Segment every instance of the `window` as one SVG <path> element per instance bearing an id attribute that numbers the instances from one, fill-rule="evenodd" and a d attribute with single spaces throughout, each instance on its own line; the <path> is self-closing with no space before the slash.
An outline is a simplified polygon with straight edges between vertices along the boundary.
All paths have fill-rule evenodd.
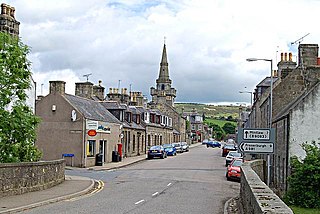
<path id="1" fill-rule="evenodd" d="M 134 153 L 135 150 L 135 135 L 133 135 L 133 148 L 132 149 Z"/>
<path id="2" fill-rule="evenodd" d="M 151 146 L 151 138 L 149 134 L 148 137 L 148 146 Z"/>
<path id="3" fill-rule="evenodd" d="M 95 140 L 88 140 L 87 147 L 87 157 L 93 157 L 95 154 Z"/>
<path id="4" fill-rule="evenodd" d="M 128 145 L 128 152 L 130 152 L 130 146 L 131 142 L 130 144 L 131 139 L 130 138 L 131 134 L 129 130 L 128 133 L 128 143 L 127 141 Z"/>

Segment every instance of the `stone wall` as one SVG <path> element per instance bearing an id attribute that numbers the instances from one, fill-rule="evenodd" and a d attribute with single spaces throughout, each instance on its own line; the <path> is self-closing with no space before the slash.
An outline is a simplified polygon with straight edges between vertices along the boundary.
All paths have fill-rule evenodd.
<path id="1" fill-rule="evenodd" d="M 241 208 L 242 213 L 247 214 L 266 214 L 271 213 L 278 214 L 293 214 L 292 210 L 261 180 L 259 176 L 265 177 L 265 173 L 263 172 L 264 166 L 264 160 L 253 160 L 255 161 L 246 162 L 242 165 L 241 169 L 242 173 L 241 180 L 240 192 Z"/>
<path id="2" fill-rule="evenodd" d="M 21 163 L 12 163 L 0 164 L 0 198 L 2 197 L 21 194 L 34 191 L 43 190 L 51 187 L 63 182 L 65 178 L 65 160 L 57 160 L 55 161 L 27 162 Z"/>

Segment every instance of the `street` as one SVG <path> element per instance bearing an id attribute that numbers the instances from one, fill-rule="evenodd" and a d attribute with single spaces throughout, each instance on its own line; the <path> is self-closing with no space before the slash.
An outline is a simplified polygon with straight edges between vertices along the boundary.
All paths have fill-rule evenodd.
<path id="1" fill-rule="evenodd" d="M 103 213 L 120 214 L 128 213 L 132 214 L 155 213 L 185 213 L 218 214 L 223 213 L 224 204 L 229 199 L 239 194 L 239 183 L 227 181 L 225 177 L 226 170 L 225 165 L 225 158 L 221 156 L 221 148 L 207 148 L 203 145 L 193 148 L 188 152 L 164 159 L 159 159 L 147 160 L 121 169 L 106 171 L 96 171 L 83 169 L 67 170 L 66 174 L 83 176 L 103 181 L 105 187 L 97 193 L 76 198 L 25 211 L 23 213 L 32 213 L 36 214 L 41 213 Z"/>

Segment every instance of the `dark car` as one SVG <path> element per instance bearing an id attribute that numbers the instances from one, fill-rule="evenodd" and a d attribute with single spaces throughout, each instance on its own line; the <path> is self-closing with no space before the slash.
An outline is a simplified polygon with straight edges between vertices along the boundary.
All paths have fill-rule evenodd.
<path id="1" fill-rule="evenodd" d="M 214 147 L 219 147 L 220 149 L 221 145 L 219 142 L 215 141 L 208 141 L 207 144 L 207 149 L 209 147 L 216 148 Z"/>
<path id="2" fill-rule="evenodd" d="M 241 170 L 240 168 L 243 163 L 243 159 L 233 159 L 233 160 L 230 164 L 227 169 L 226 176 L 227 180 L 232 180 L 230 179 L 237 180 L 239 181 L 241 177 Z"/>
<path id="3" fill-rule="evenodd" d="M 153 146 L 148 149 L 147 154 L 147 158 L 150 159 L 155 158 L 153 157 L 158 157 L 162 159 L 166 158 L 167 157 L 167 153 L 165 151 L 164 147 L 159 145 L 157 146 Z"/>
<path id="4" fill-rule="evenodd" d="M 236 144 L 225 144 L 222 149 L 222 157 L 225 157 L 229 152 L 230 151 L 237 151 L 237 149 L 235 145 Z"/>
<path id="5" fill-rule="evenodd" d="M 165 150 L 165 151 L 167 154 L 167 156 L 172 156 L 177 155 L 176 148 L 171 144 L 164 144 L 163 146 Z"/>

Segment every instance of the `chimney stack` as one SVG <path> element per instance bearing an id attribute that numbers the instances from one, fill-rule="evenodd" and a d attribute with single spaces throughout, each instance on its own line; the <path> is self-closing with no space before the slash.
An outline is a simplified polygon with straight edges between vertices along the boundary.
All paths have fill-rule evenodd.
<path id="1" fill-rule="evenodd" d="M 102 85 L 101 87 L 102 82 L 103 81 L 99 80 L 98 86 L 93 86 L 93 95 L 97 97 L 98 97 L 99 100 L 103 101 L 104 99 L 104 91 L 105 89 Z"/>
<path id="2" fill-rule="evenodd" d="M 66 82 L 62 81 L 49 81 L 50 88 L 49 91 L 50 94 L 61 94 L 61 95 L 65 94 L 65 86 Z"/>
<path id="3" fill-rule="evenodd" d="M 75 83 L 76 87 L 75 88 L 75 95 L 78 96 L 86 98 L 91 99 L 93 95 L 93 83 L 89 82 L 78 82 L 80 83 Z"/>

